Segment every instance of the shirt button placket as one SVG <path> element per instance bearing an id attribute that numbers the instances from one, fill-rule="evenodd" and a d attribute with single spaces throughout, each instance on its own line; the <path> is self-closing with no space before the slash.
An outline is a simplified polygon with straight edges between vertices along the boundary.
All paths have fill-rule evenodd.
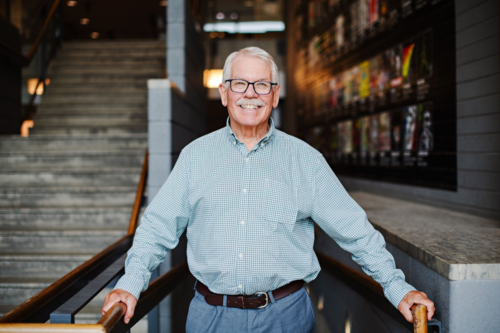
<path id="1" fill-rule="evenodd" d="M 243 172 L 240 197 L 241 197 L 240 204 L 239 218 L 237 222 L 238 224 L 238 244 L 235 250 L 236 263 L 236 275 L 238 288 L 237 293 L 244 293 L 245 280 L 246 276 L 245 273 L 247 270 L 245 256 L 246 252 L 248 215 L 248 209 L 250 190 L 248 186 L 250 182 L 250 170 L 249 155 L 247 154 L 243 160 L 242 166 Z"/>

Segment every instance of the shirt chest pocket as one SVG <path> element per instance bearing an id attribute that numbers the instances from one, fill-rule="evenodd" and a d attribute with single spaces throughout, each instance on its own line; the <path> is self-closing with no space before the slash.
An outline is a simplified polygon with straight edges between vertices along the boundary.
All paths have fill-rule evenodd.
<path id="1" fill-rule="evenodd" d="M 269 179 L 264 179 L 262 200 L 261 204 L 263 220 L 270 223 L 270 227 L 275 230 L 283 228 L 291 233 L 296 221 L 298 209 L 297 188 L 287 184 Z"/>

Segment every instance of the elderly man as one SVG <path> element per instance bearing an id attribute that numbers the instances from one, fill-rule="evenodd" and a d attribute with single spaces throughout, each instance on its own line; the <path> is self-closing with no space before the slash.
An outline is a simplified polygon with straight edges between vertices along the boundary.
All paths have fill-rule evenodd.
<path id="1" fill-rule="evenodd" d="M 250 47 L 231 54 L 226 61 L 219 89 L 223 105 L 227 106 L 229 115 L 226 127 L 198 139 L 184 148 L 168 179 L 145 212 L 126 261 L 126 273 L 107 297 L 103 309 L 104 314 L 116 301 L 127 304 L 125 323 L 131 319 L 140 293 L 147 288 L 151 273 L 161 262 L 169 250 L 175 248 L 182 233 L 187 228 L 187 254 L 190 271 L 197 280 L 194 297 L 190 306 L 186 327 L 186 332 L 315 332 L 315 320 L 313 306 L 303 283 L 313 281 L 321 270 L 313 249 L 315 222 L 344 249 L 352 253 L 352 258 L 370 275 L 381 284 L 388 299 L 410 322 L 412 318 L 410 307 L 417 303 L 427 305 L 429 320 L 434 313 L 434 305 L 426 296 L 405 282 L 403 273 L 395 267 L 394 259 L 386 249 L 383 237 L 369 223 L 365 213 L 347 193 L 320 153 L 302 141 L 277 130 L 270 115 L 273 108 L 278 105 L 280 89 L 276 64 L 268 53 L 256 47 Z"/>

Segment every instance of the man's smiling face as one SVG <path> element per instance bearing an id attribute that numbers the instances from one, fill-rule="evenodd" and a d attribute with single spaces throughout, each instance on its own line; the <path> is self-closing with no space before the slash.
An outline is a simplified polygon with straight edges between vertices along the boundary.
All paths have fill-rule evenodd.
<path id="1" fill-rule="evenodd" d="M 218 87 L 221 95 L 222 104 L 227 107 L 232 124 L 245 127 L 259 127 L 261 124 L 267 126 L 268 120 L 272 111 L 273 107 L 277 107 L 279 100 L 279 94 L 280 86 L 277 90 L 272 89 L 270 94 L 266 95 L 260 95 L 255 92 L 253 85 L 249 86 L 245 93 L 236 93 L 230 90 L 229 83 L 227 88 L 222 84 Z M 265 81 L 272 82 L 272 73 L 270 65 L 265 61 L 259 58 L 245 55 L 240 55 L 233 60 L 230 79 L 242 79 L 250 82 L 261 81 Z"/>

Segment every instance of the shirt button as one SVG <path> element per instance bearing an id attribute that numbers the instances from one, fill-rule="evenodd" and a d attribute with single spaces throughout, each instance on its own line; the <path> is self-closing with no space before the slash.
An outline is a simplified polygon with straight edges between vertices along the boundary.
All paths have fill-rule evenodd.
<path id="1" fill-rule="evenodd" d="M 243 189 L 243 193 L 246 193 L 247 191 L 247 189 Z"/>
<path id="2" fill-rule="evenodd" d="M 241 221 L 240 224 L 243 225 L 246 223 L 243 221 Z"/>
<path id="3" fill-rule="evenodd" d="M 242 285 L 238 285 L 238 288 L 241 289 L 242 289 Z"/>
<path id="4" fill-rule="evenodd" d="M 264 146 L 264 143 L 261 143 L 261 146 Z"/>
<path id="5" fill-rule="evenodd" d="M 244 257 L 243 256 L 240 252 L 239 257 L 240 258 Z"/>
<path id="6" fill-rule="evenodd" d="M 236 141 L 234 141 L 233 143 L 235 146 L 236 142 Z"/>
<path id="7" fill-rule="evenodd" d="M 245 162 L 248 162 L 249 160 L 249 158 L 245 158 Z"/>

